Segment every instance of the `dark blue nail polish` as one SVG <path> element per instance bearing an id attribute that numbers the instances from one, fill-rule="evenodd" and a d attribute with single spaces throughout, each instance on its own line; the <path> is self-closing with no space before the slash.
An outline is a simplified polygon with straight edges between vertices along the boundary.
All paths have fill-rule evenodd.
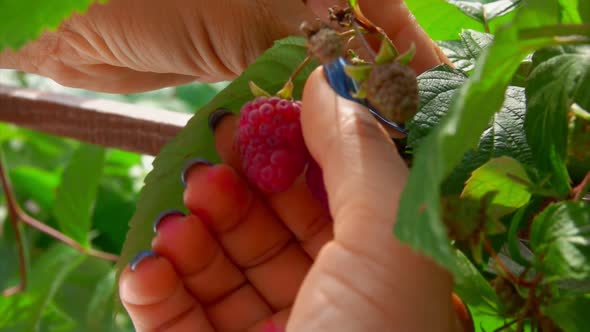
<path id="1" fill-rule="evenodd" d="M 336 93 L 337 93 L 344 98 L 356 102 L 369 108 L 369 111 L 380 121 L 386 125 L 403 134 L 406 135 L 408 134 L 407 130 L 402 126 L 387 119 L 372 107 L 369 104 L 366 100 L 352 97 L 359 89 L 358 83 L 351 78 L 345 73 L 344 68 L 345 66 L 349 65 L 345 58 L 341 57 L 330 63 L 323 66 L 324 72 L 329 83 Z"/>
<path id="2" fill-rule="evenodd" d="M 150 250 L 140 251 L 130 262 L 130 268 L 132 272 L 136 271 L 137 266 L 145 259 L 149 257 L 157 257 L 156 253 Z"/>
<path id="3" fill-rule="evenodd" d="M 187 181 L 187 174 L 190 169 L 194 166 L 197 165 L 202 165 L 211 166 L 214 164 L 209 161 L 205 159 L 201 158 L 194 158 L 196 159 L 189 160 L 184 168 L 181 173 L 181 180 L 184 187 L 186 187 Z"/>
<path id="4" fill-rule="evenodd" d="M 332 62 L 327 64 L 323 66 L 325 74 L 329 84 L 334 90 L 337 93 L 342 97 L 346 99 L 358 102 L 359 101 L 352 97 L 352 93 L 356 92 L 358 89 L 355 82 L 344 72 L 344 67 L 348 65 L 347 60 L 341 57 Z"/>
<path id="5" fill-rule="evenodd" d="M 178 210 L 168 210 L 159 214 L 154 221 L 153 225 L 153 229 L 154 233 L 157 233 L 157 229 L 159 225 L 165 217 L 174 215 L 184 217 L 185 215 L 184 213 Z"/>
<path id="6" fill-rule="evenodd" d="M 221 121 L 224 117 L 233 113 L 228 110 L 224 109 L 218 109 L 212 112 L 211 112 L 208 118 L 208 125 L 210 129 L 210 130 L 215 131 L 215 130 Z"/>

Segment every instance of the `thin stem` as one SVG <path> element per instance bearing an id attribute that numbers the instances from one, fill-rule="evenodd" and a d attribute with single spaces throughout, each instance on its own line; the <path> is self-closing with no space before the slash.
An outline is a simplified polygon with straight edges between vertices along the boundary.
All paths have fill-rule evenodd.
<path id="1" fill-rule="evenodd" d="M 499 332 L 513 325 L 518 322 L 519 319 L 515 319 L 513 320 L 508 322 L 498 328 L 493 331 L 495 332 Z"/>
<path id="2" fill-rule="evenodd" d="M 18 248 L 19 256 L 20 284 L 3 292 L 7 296 L 12 295 L 24 290 L 26 287 L 26 265 L 24 254 L 24 248 L 19 226 L 20 221 L 38 230 L 71 247 L 81 253 L 87 255 L 101 259 L 115 262 L 120 258 L 116 255 L 90 248 L 86 248 L 71 238 L 55 229 L 39 221 L 22 210 L 19 205 L 15 197 L 6 172 L 5 164 L 0 151 L 0 179 L 2 183 L 2 188 L 5 194 L 9 212 L 11 224 L 13 225 L 16 240 Z"/>
<path id="3" fill-rule="evenodd" d="M 487 17 L 487 14 L 484 8 L 483 13 L 483 19 L 484 31 L 489 34 L 491 33 L 490 27 L 489 24 Z"/>
<path id="4" fill-rule="evenodd" d="M 588 172 L 584 178 L 581 183 L 572 190 L 572 193 L 574 193 L 574 197 L 573 200 L 576 201 L 580 201 L 590 190 L 590 172 Z"/>
<path id="5" fill-rule="evenodd" d="M 361 42 L 364 48 L 365 48 L 372 59 L 374 61 L 376 54 L 369 44 L 364 35 L 360 30 L 360 28 L 357 22 L 355 22 L 357 21 L 353 22 L 353 27 L 357 37 Z"/>
<path id="6" fill-rule="evenodd" d="M 27 214 L 22 211 L 19 217 L 23 222 L 36 229 L 60 241 L 78 251 L 83 254 L 109 261 L 114 261 L 115 263 L 118 259 L 118 256 L 108 253 L 93 249 L 89 249 L 84 247 L 77 242 L 66 235 L 43 223 L 39 221 Z"/>
<path id="7" fill-rule="evenodd" d="M 309 63 L 311 61 L 312 57 L 311 55 L 307 55 L 306 57 L 297 67 L 291 74 L 288 79 L 287 82 L 293 82 L 296 78 L 301 72 Z"/>
<path id="8" fill-rule="evenodd" d="M 16 294 L 25 290 L 26 288 L 27 273 L 23 242 L 21 232 L 19 225 L 19 209 L 18 204 L 11 188 L 12 188 L 6 170 L 2 152 L 0 149 L 0 178 L 2 187 L 6 200 L 9 212 L 9 219 L 13 229 L 17 246 L 19 266 L 19 272 L 20 280 L 18 285 L 8 289 L 3 292 L 3 296 L 10 296 Z"/>

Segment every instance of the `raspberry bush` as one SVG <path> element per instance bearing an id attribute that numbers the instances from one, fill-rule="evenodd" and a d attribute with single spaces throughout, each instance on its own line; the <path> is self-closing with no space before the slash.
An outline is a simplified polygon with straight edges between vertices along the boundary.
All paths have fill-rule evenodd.
<path id="1" fill-rule="evenodd" d="M 236 80 L 198 111 L 182 133 L 159 154 L 140 194 L 118 267 L 126 265 L 134 254 L 150 246 L 153 219 L 163 210 L 174 209 L 184 210 L 179 175 L 188 160 L 198 157 L 218 162 L 207 120 L 210 113 L 221 108 L 240 114 L 241 124 L 235 141 L 249 180 L 263 190 L 282 191 L 289 187 L 296 177 L 303 176 L 315 197 L 328 207 L 322 171 L 304 148 L 298 117 L 302 87 L 309 73 L 321 63 L 328 64 L 341 57 L 347 59 L 346 73 L 358 83 L 359 91 L 350 91 L 356 99 L 371 107 L 376 114 L 407 129 L 407 137 L 395 137 L 396 144 L 411 168 L 409 180 L 401 199 L 397 225 L 392 234 L 448 269 L 455 275 L 455 292 L 470 309 L 464 320 L 477 331 L 590 331 L 590 156 L 590 14 L 587 0 L 473 0 L 469 1 L 417 0 L 405 1 L 427 33 L 435 40 L 453 63 L 430 69 L 417 77 L 409 68 L 414 48 L 401 55 L 382 31 L 363 16 L 356 0 L 349 0 L 349 8 L 332 8 L 330 25 L 304 25 L 305 38 L 291 37 L 277 42 Z M 53 270 L 57 279 L 75 283 L 80 273 L 91 265 L 65 247 L 49 246 L 32 271 Z M 0 303 L 1 312 L 14 313 L 9 309 L 23 304 L 44 319 L 64 320 L 64 312 L 58 295 L 39 278 L 31 278 L 31 284 L 47 302 L 15 297 Z M 70 210 L 55 208 L 56 222 L 75 239 L 90 245 L 92 233 L 87 210 L 79 227 L 61 220 L 75 219 Z M 380 38 L 381 48 L 363 59 L 349 50 L 348 38 Z M 76 186 L 76 176 L 85 171 L 101 173 L 102 167 L 86 168 L 73 156 L 72 171 L 65 170 L 64 181 Z M 103 152 L 83 146 L 75 153 L 98 160 L 95 166 L 105 162 Z M 0 46 L 17 46 L 36 34 L 30 31 L 0 42 Z M 255 91 L 279 91 L 280 97 L 254 97 L 250 90 L 252 82 L 260 87 Z M 108 265 L 100 264 L 104 284 L 115 281 Z M 0 330 L 14 328 L 6 321 L 18 321 L 18 317 L 8 315 L 4 322 L 0 317 Z M 96 197 L 78 195 L 89 210 Z M 59 269 L 65 262 L 74 262 L 70 269 Z M 68 200 L 67 193 L 58 192 L 59 200 Z M 87 184 L 96 192 L 97 183 Z M 104 297 L 92 301 L 104 304 Z M 41 26 L 55 26 L 55 21 Z"/>

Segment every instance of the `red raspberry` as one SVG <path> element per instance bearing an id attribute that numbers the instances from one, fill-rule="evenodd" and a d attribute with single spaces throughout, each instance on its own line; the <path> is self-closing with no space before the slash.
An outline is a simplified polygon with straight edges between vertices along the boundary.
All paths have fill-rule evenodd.
<path id="1" fill-rule="evenodd" d="M 303 170 L 307 162 L 308 154 L 303 138 L 300 122 L 300 116 L 301 102 L 282 99 L 275 97 L 259 97 L 247 103 L 242 107 L 239 127 L 236 138 L 236 143 L 241 159 L 243 169 L 249 180 L 264 191 L 279 192 L 287 190 Z"/>
<path id="2" fill-rule="evenodd" d="M 309 189 L 313 197 L 317 199 L 328 212 L 329 210 L 328 198 L 323 178 L 323 172 L 322 170 L 315 160 L 312 159 L 309 164 L 306 173 L 306 181 Z"/>

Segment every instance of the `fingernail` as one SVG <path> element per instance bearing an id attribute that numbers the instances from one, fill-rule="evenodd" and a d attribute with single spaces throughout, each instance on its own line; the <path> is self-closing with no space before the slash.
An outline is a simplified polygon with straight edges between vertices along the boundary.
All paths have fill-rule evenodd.
<path id="1" fill-rule="evenodd" d="M 144 250 L 146 251 L 142 251 L 135 256 L 131 261 L 130 263 L 130 267 L 131 271 L 135 272 L 137 268 L 137 267 L 145 258 L 152 257 L 157 257 L 157 254 L 151 250 Z"/>
<path id="2" fill-rule="evenodd" d="M 157 233 L 157 229 L 160 224 L 163 220 L 166 217 L 174 215 L 184 217 L 185 215 L 184 213 L 178 210 L 168 210 L 159 214 L 154 221 L 153 225 L 153 229 L 154 233 Z"/>
<path id="3" fill-rule="evenodd" d="M 345 73 L 344 68 L 348 64 L 344 58 L 340 57 L 332 62 L 327 64 L 323 66 L 326 77 L 328 82 L 335 92 L 339 94 L 341 97 L 358 102 L 351 94 L 357 91 L 356 83 Z"/>
<path id="4" fill-rule="evenodd" d="M 198 165 L 202 165 L 211 166 L 214 164 L 209 161 L 205 159 L 201 158 L 196 158 L 189 161 L 188 161 L 181 174 L 181 180 L 184 187 L 186 188 L 187 184 L 187 178 L 188 172 L 193 166 Z"/>
<path id="5" fill-rule="evenodd" d="M 211 130 L 214 131 L 224 117 L 232 113 L 228 110 L 224 109 L 218 109 L 212 112 L 211 112 L 208 118 L 208 125 Z"/>

